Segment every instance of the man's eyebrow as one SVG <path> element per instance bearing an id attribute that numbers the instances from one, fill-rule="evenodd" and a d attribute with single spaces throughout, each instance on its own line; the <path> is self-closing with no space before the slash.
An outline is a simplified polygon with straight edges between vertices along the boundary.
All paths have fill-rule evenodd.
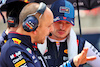
<path id="1" fill-rule="evenodd" d="M 66 23 L 69 23 L 67 20 Z"/>

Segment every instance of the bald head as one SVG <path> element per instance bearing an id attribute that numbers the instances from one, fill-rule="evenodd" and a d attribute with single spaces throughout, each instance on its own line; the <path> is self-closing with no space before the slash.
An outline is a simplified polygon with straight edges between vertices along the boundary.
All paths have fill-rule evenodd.
<path id="1" fill-rule="evenodd" d="M 30 3 L 25 6 L 24 8 L 22 9 L 22 11 L 20 12 L 20 15 L 19 15 L 19 23 L 21 23 L 22 24 L 25 18 L 29 15 L 34 13 L 36 13 L 35 16 L 38 20 L 40 22 L 41 19 L 44 20 L 46 18 L 47 19 L 47 15 L 49 17 L 52 16 L 51 18 L 53 19 L 53 15 L 51 11 L 48 7 L 46 7 L 45 11 L 44 11 L 44 13 L 41 18 L 39 18 L 41 14 L 40 13 L 36 13 L 36 11 L 38 10 L 39 6 L 41 5 L 39 3 Z M 52 22 L 53 20 L 51 22 Z M 39 23 L 40 24 L 40 23 Z"/>
<path id="2" fill-rule="evenodd" d="M 26 5 L 22 10 L 19 17 L 19 22 L 22 23 L 26 17 L 30 14 L 32 14 L 36 12 L 39 7 L 39 4 L 37 3 L 30 3 Z"/>

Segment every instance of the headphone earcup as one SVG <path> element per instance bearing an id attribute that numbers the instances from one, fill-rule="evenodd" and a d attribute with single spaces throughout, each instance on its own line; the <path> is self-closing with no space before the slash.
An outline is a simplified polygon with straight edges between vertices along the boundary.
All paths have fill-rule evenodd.
<path id="1" fill-rule="evenodd" d="M 8 22 L 8 26 L 11 27 L 17 27 L 19 23 L 19 19 L 16 17 L 8 17 L 7 22 Z"/>
<path id="2" fill-rule="evenodd" d="M 28 32 L 35 31 L 38 26 L 38 21 L 36 17 L 34 16 L 30 16 L 26 17 L 26 18 L 23 22 L 23 29 Z"/>

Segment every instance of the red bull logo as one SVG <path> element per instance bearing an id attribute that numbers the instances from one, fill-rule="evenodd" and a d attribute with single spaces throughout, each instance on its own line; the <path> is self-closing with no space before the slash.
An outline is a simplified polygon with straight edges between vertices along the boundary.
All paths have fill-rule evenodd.
<path id="1" fill-rule="evenodd" d="M 59 12 L 62 13 L 69 13 L 69 8 L 61 6 Z"/>
<path id="2" fill-rule="evenodd" d="M 14 23 L 14 20 L 9 20 L 6 22 L 13 23 Z"/>
<path id="3" fill-rule="evenodd" d="M 66 49 L 65 48 L 64 53 L 68 54 L 68 49 Z"/>
<path id="4" fill-rule="evenodd" d="M 15 44 L 20 44 L 21 42 L 22 41 L 16 38 L 12 38 L 12 40 L 13 40 Z"/>

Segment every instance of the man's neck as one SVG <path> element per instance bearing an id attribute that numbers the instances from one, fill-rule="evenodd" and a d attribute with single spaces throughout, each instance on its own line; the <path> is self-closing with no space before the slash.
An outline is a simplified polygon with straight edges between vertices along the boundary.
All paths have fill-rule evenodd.
<path id="1" fill-rule="evenodd" d="M 62 42 L 66 42 L 64 41 L 68 38 L 67 37 L 63 39 L 58 40 L 50 37 L 49 35 L 48 38 L 51 42 L 57 42 L 55 41 Z"/>
<path id="2" fill-rule="evenodd" d="M 57 41 L 65 39 L 67 37 L 60 38 L 62 37 L 57 37 L 53 35 L 48 37 L 52 38 L 50 39 L 59 40 Z"/>

